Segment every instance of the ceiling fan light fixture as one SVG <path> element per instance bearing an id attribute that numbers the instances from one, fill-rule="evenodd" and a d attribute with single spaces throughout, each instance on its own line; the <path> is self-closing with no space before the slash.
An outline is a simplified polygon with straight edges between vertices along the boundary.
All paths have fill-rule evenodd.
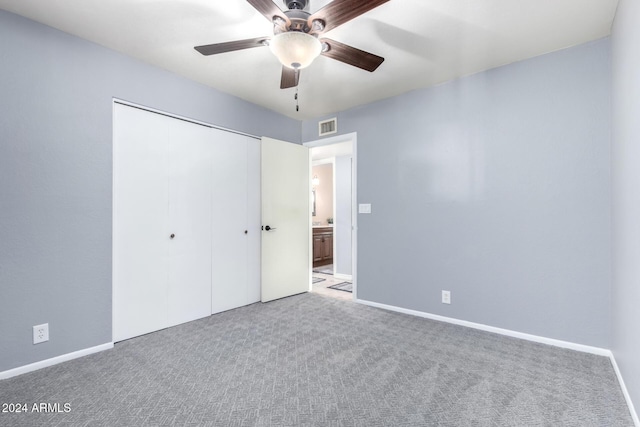
<path id="1" fill-rule="evenodd" d="M 322 45 L 317 38 L 305 33 L 298 31 L 291 31 L 278 34 L 271 39 L 269 46 L 273 53 L 284 66 L 295 69 L 300 69 L 308 67 L 320 54 L 322 50 Z"/>

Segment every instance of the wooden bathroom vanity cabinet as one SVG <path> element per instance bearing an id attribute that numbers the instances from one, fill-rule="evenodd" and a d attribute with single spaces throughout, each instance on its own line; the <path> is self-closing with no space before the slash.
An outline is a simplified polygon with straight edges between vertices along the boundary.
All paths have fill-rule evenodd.
<path id="1" fill-rule="evenodd" d="M 313 268 L 320 266 L 331 264 L 333 263 L 333 227 L 313 227 Z"/>

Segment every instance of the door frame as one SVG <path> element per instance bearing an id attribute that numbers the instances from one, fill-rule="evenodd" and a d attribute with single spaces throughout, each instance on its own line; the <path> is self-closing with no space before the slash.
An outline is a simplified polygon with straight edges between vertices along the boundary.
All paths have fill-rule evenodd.
<path id="1" fill-rule="evenodd" d="M 357 251 L 358 241 L 357 237 L 358 231 L 357 220 L 358 216 L 357 203 L 357 132 L 354 132 L 345 134 L 317 140 L 306 142 L 302 144 L 310 149 L 318 147 L 331 145 L 351 141 L 352 145 L 352 181 L 352 198 L 351 202 L 352 206 L 352 243 L 351 247 L 352 255 L 352 280 L 353 286 L 352 299 L 357 301 Z M 312 266 L 312 259 L 310 259 L 310 264 Z M 310 258 L 314 255 L 310 253 Z M 335 204 L 334 211 L 335 213 Z"/>

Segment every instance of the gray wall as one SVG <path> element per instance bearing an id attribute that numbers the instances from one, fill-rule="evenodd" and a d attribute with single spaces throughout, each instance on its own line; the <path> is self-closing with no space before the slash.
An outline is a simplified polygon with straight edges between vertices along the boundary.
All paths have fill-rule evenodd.
<path id="1" fill-rule="evenodd" d="M 352 169 L 351 156 L 335 157 L 334 169 L 335 177 L 335 197 L 336 225 L 335 223 L 336 254 L 334 254 L 334 262 L 336 265 L 336 273 L 344 275 L 352 275 L 352 175 Z"/>
<path id="2" fill-rule="evenodd" d="M 112 117 L 112 96 L 244 132 L 299 142 L 300 123 L 225 94 L 218 92 L 91 43 L 0 10 L 0 263 L 0 372 L 9 369 L 111 341 Z M 50 342 L 32 345 L 32 326 L 46 322 L 50 324 Z"/>
<path id="3" fill-rule="evenodd" d="M 613 300 L 612 308 L 613 328 L 612 350 L 622 374 L 636 410 L 640 410 L 640 211 L 640 56 L 638 48 L 640 37 L 640 3 L 636 1 L 620 0 L 612 32 L 613 119 L 612 162 L 613 184 Z"/>
<path id="4" fill-rule="evenodd" d="M 557 339 L 608 348 L 610 344 L 611 295 L 610 60 L 610 39 L 604 39 L 484 72 L 429 89 L 420 90 L 337 114 L 340 133 L 358 132 L 358 203 L 372 203 L 372 214 L 358 216 L 358 298 Z M 303 122 L 303 142 L 317 139 L 317 119 Z M 441 305 L 441 290 L 451 290 L 452 305 Z"/>

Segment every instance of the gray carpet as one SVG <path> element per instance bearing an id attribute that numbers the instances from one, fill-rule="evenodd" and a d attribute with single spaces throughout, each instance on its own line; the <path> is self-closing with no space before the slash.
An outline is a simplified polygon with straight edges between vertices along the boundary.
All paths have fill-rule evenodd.
<path id="1" fill-rule="evenodd" d="M 312 284 L 318 283 L 327 280 L 323 278 L 312 277 Z"/>
<path id="2" fill-rule="evenodd" d="M 328 287 L 329 288 L 343 291 L 352 293 L 353 291 L 353 284 L 350 282 L 340 282 L 342 283 L 335 284 Z"/>
<path id="3" fill-rule="evenodd" d="M 25 402 L 69 403 L 71 412 L 12 414 L 0 413 L 0 426 L 135 426 L 158 425 L 241 426 L 633 426 L 609 359 L 557 348 L 378 309 L 313 294 L 304 294 L 264 304 L 259 303 L 116 344 L 114 349 L 13 378 L 0 381 L 0 403 Z"/>

